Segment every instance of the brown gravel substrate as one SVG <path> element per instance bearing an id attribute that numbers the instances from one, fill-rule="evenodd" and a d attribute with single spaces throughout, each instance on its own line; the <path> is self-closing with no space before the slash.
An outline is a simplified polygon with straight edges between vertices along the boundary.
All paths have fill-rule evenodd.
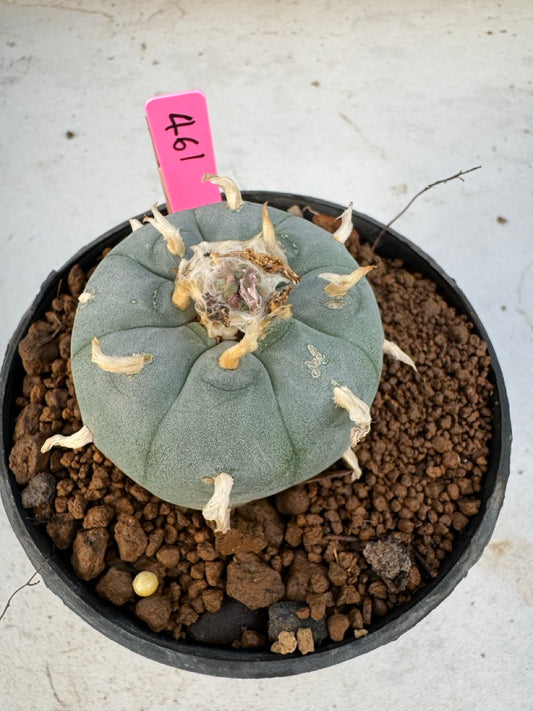
<path id="1" fill-rule="evenodd" d="M 82 426 L 69 369 L 70 333 L 77 303 L 87 277 L 78 266 L 70 271 L 66 293 L 58 294 L 43 320 L 33 324 L 19 348 L 26 374 L 17 404 L 19 409 L 10 464 L 22 492 L 22 502 L 44 526 L 58 549 L 69 551 L 76 574 L 110 602 L 129 610 L 151 629 L 181 639 L 189 636 L 201 641 L 216 640 L 207 629 L 218 613 L 236 621 L 223 640 L 239 648 L 273 647 L 278 653 L 311 652 L 324 637 L 337 641 L 366 634 L 371 623 L 411 597 L 424 583 L 438 575 L 440 564 L 453 548 L 456 535 L 478 511 L 491 431 L 489 360 L 485 344 L 472 331 L 471 325 L 443 301 L 432 282 L 404 269 L 400 261 L 376 260 L 368 246 L 358 247 L 355 234 L 349 243 L 361 264 L 377 261 L 379 267 L 369 275 L 381 309 L 386 338 L 395 341 L 417 364 L 418 371 L 386 357 L 380 390 L 372 408 L 373 428 L 357 452 L 363 475 L 356 481 L 338 464 L 319 477 L 273 497 L 246 505 L 232 513 L 232 531 L 215 535 L 199 512 L 164 503 L 130 480 L 92 445 L 76 451 L 57 449 L 43 456 L 40 444 L 52 433 L 70 434 Z M 152 570 L 160 580 L 158 592 L 148 598 L 138 599 L 132 589 L 132 578 L 141 570 Z M 265 609 L 273 611 L 283 608 L 289 619 L 270 640 Z"/>

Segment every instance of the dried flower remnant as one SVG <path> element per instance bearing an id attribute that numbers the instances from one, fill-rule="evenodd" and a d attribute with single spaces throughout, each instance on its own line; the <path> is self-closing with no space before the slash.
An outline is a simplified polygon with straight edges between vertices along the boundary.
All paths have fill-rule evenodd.
<path id="1" fill-rule="evenodd" d="M 346 464 L 352 471 L 351 480 L 354 481 L 358 480 L 362 475 L 362 471 L 360 467 L 358 459 L 356 454 L 351 447 L 343 453 L 343 460 Z"/>
<path id="2" fill-rule="evenodd" d="M 330 283 L 323 289 L 329 296 L 338 297 L 345 296 L 349 290 L 355 286 L 363 277 L 375 268 L 374 264 L 369 266 L 359 267 L 349 274 L 323 273 L 319 275 L 319 278 L 324 279 Z"/>
<path id="3" fill-rule="evenodd" d="M 333 238 L 338 242 L 344 244 L 350 236 L 353 230 L 352 215 L 353 208 L 353 204 L 351 201 L 348 206 L 344 212 L 340 215 L 341 224 L 337 230 L 333 234 Z"/>
<path id="4" fill-rule="evenodd" d="M 204 174 L 202 181 L 208 181 L 220 187 L 224 191 L 229 208 L 234 211 L 237 211 L 241 209 L 244 203 L 240 191 L 234 181 L 228 177 L 218 176 L 211 174 Z"/>
<path id="5" fill-rule="evenodd" d="M 145 364 L 152 362 L 152 355 L 143 353 L 134 354 L 126 356 L 119 356 L 107 355 L 102 352 L 99 339 L 95 336 L 92 341 L 92 347 L 91 360 L 103 370 L 114 373 L 129 375 L 134 375 L 140 372 Z"/>
<path id="6" fill-rule="evenodd" d="M 223 472 L 212 479 L 207 479 L 208 482 L 214 484 L 214 492 L 206 505 L 202 511 L 204 518 L 209 521 L 215 521 L 215 532 L 226 533 L 230 527 L 230 515 L 229 500 L 234 481 L 233 476 Z"/>
<path id="7" fill-rule="evenodd" d="M 142 228 L 143 224 L 142 225 L 141 221 L 136 218 L 133 218 L 129 220 L 129 221 L 132 232 L 137 231 L 137 230 Z"/>
<path id="8" fill-rule="evenodd" d="M 158 209 L 157 204 L 153 204 L 152 209 L 153 217 L 145 216 L 144 221 L 153 225 L 161 234 L 165 240 L 170 253 L 182 257 L 185 252 L 185 244 L 178 228 L 174 227 L 161 213 Z M 137 229 L 137 225 L 133 224 L 132 229 Z"/>
<path id="9" fill-rule="evenodd" d="M 60 446 L 65 448 L 74 449 L 80 448 L 92 442 L 93 442 L 93 436 L 89 428 L 84 425 L 81 429 L 71 435 L 56 434 L 46 439 L 41 448 L 41 453 L 46 453 L 56 446 Z"/>
<path id="10" fill-rule="evenodd" d="M 351 431 L 351 443 L 353 447 L 360 442 L 369 432 L 371 423 L 370 410 L 369 406 L 362 400 L 355 395 L 350 389 L 345 386 L 336 386 L 334 389 L 334 400 L 337 405 L 347 410 L 351 420 L 355 426 Z"/>
<path id="11" fill-rule="evenodd" d="M 384 354 L 388 355 L 401 362 L 408 365 L 417 371 L 416 365 L 410 356 L 403 351 L 397 344 L 392 341 L 384 339 L 383 344 L 383 350 Z"/>

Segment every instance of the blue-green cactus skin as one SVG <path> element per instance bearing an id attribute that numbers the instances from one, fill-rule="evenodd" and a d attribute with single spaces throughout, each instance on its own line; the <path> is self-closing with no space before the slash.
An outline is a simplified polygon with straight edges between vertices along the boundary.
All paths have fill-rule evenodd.
<path id="1" fill-rule="evenodd" d="M 71 347 L 73 377 L 83 422 L 92 431 L 95 445 L 127 475 L 161 499 L 201 510 L 214 491 L 209 479 L 224 471 L 234 478 L 230 507 L 270 495 L 315 476 L 341 457 L 349 447 L 351 424 L 348 413 L 333 401 L 333 386 L 346 386 L 370 406 L 374 398 L 381 374 L 383 333 L 375 296 L 364 278 L 342 298 L 332 299 L 323 290 L 328 283 L 317 275 L 326 272 L 349 274 L 358 266 L 345 247 L 325 231 L 306 220 L 269 207 L 269 213 L 291 268 L 302 278 L 290 295 L 293 317 L 271 323 L 257 350 L 244 356 L 235 370 L 225 370 L 217 363 L 221 353 L 235 342 L 216 342 L 197 321 L 193 303 L 183 312 L 171 303 L 178 258 L 169 252 L 164 239 L 152 225 L 143 226 L 124 240 L 101 261 L 85 288 L 92 298 L 78 306 Z M 169 221 L 179 229 L 187 248 L 185 259 L 191 256 L 190 246 L 203 241 L 248 240 L 262 231 L 262 206 L 246 202 L 239 211 L 229 209 L 224 202 L 169 215 Z M 97 335 L 104 353 L 119 356 L 148 352 L 154 359 L 133 376 L 106 372 L 91 361 L 91 340 Z"/>

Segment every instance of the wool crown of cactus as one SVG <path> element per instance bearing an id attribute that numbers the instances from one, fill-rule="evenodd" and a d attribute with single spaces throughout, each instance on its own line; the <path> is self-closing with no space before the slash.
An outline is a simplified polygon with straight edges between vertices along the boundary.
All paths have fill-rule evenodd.
<path id="1" fill-rule="evenodd" d="M 72 447 L 91 441 L 132 479 L 165 501 L 203 510 L 206 518 L 216 520 L 219 531 L 227 529 L 228 509 L 278 492 L 315 476 L 344 455 L 370 428 L 369 410 L 381 376 L 383 333 L 377 303 L 364 274 L 343 244 L 326 231 L 299 216 L 233 198 L 226 201 L 164 216 L 154 207 L 147 224 L 133 223 L 134 231 L 99 263 L 81 296 L 73 330 L 71 350 L 73 378 L 84 426 Z M 222 510 L 212 507 L 215 490 L 222 502 Z"/>

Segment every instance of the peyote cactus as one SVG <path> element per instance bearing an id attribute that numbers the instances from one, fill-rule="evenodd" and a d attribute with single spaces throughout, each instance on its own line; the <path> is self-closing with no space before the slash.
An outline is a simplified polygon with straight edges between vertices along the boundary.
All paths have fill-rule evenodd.
<path id="1" fill-rule="evenodd" d="M 227 201 L 163 216 L 155 206 L 147 224 L 132 223 L 134 231 L 101 261 L 81 296 L 72 336 L 71 357 L 74 382 L 84 425 L 80 432 L 69 437 L 55 435 L 44 445 L 80 446 L 91 441 L 134 481 L 161 498 L 176 504 L 199 509 L 222 530 L 228 529 L 230 508 L 276 493 L 315 475 L 343 456 L 355 469 L 358 465 L 351 448 L 370 428 L 369 410 L 380 380 L 384 339 L 378 308 L 372 291 L 364 276 L 371 267 L 359 267 L 341 242 L 351 230 L 351 209 L 344 212 L 340 230 L 333 236 L 306 220 L 269 207 L 244 202 L 231 180 L 208 176 L 226 190 Z"/>

